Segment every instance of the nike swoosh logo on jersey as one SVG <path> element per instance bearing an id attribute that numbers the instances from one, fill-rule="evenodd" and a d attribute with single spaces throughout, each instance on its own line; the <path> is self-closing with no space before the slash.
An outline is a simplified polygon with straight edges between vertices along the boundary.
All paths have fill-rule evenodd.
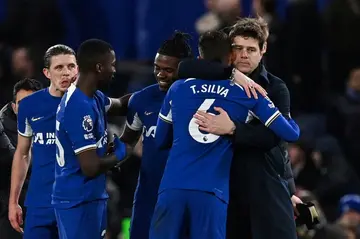
<path id="1" fill-rule="evenodd" d="M 32 117 L 31 120 L 33 121 L 37 121 L 43 118 L 44 117 L 36 117 L 38 118 Z"/>
<path id="2" fill-rule="evenodd" d="M 149 112 L 145 111 L 144 114 L 147 115 L 147 116 L 152 114 L 154 112 Z"/>

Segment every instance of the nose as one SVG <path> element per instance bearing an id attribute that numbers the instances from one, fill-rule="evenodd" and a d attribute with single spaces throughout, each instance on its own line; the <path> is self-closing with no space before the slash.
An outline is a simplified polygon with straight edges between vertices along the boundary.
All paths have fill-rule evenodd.
<path id="1" fill-rule="evenodd" d="M 63 70 L 63 75 L 70 75 L 70 69 L 66 67 L 64 67 Z"/>
<path id="2" fill-rule="evenodd" d="M 240 57 L 244 59 L 247 59 L 248 57 L 248 52 L 244 49 L 243 48 L 240 52 Z"/>
<path id="3" fill-rule="evenodd" d="M 163 71 L 160 70 L 157 74 L 157 77 L 161 78 L 165 78 L 166 76 Z"/>

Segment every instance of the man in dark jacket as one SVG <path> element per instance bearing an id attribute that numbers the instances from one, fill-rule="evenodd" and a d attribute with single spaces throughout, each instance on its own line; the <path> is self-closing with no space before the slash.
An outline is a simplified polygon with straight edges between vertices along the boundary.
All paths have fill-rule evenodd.
<path id="1" fill-rule="evenodd" d="M 225 111 L 221 110 L 216 116 L 200 112 L 195 116 L 203 130 L 218 135 L 233 135 L 235 152 L 231 170 L 230 189 L 230 200 L 228 212 L 227 238 L 280 239 L 296 239 L 293 204 L 301 202 L 294 196 L 292 205 L 291 196 L 295 190 L 292 174 L 284 143 L 279 140 L 272 131 L 263 125 L 249 113 L 248 124 L 232 122 Z M 267 90 L 269 97 L 279 109 L 285 117 L 290 117 L 290 98 L 288 90 L 284 82 L 275 76 L 267 72 L 261 61 L 263 55 L 266 51 L 266 35 L 257 19 L 246 18 L 241 20 L 231 29 L 230 36 L 233 42 L 232 46 L 236 57 L 234 64 L 237 69 L 244 73 Z M 225 69 L 219 64 L 203 61 L 194 60 L 181 63 L 179 67 L 179 78 L 225 79 L 230 77 L 229 69 Z"/>
<path id="2" fill-rule="evenodd" d="M 25 97 L 42 88 L 41 85 L 38 81 L 31 79 L 24 79 L 15 84 L 13 92 L 13 102 L 10 102 L 3 107 L 0 111 L 0 226 L 1 238 L 8 239 L 13 239 L 22 238 L 21 234 L 17 232 L 12 228 L 8 219 L 8 206 L 12 161 L 17 143 L 17 115 L 18 103 Z M 23 200 L 25 194 L 23 190 L 22 198 Z M 24 185 L 25 191 L 26 189 L 26 185 Z"/>

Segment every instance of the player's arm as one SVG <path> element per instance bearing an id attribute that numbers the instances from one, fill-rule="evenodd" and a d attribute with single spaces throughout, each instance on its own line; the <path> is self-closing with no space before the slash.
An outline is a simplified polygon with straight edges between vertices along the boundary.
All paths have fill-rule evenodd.
<path id="1" fill-rule="evenodd" d="M 253 123 L 251 122 L 246 124 L 244 123 L 234 122 L 236 127 L 234 133 L 234 144 L 240 147 L 253 147 L 266 152 L 273 148 L 279 144 L 281 139 L 270 129 L 262 124 Z M 288 119 L 290 114 L 290 95 L 288 90 L 285 84 L 278 84 L 278 86 L 272 91 L 276 92 L 274 95 L 273 101 L 283 116 Z"/>
<path id="2" fill-rule="evenodd" d="M 127 116 L 129 98 L 130 98 L 132 94 L 131 93 L 118 98 L 109 98 L 111 102 L 110 105 L 110 107 L 107 112 L 109 114 L 107 115 L 118 116 Z"/>
<path id="3" fill-rule="evenodd" d="M 269 98 L 265 98 L 261 96 L 254 106 L 252 110 L 255 114 L 261 120 L 264 125 L 272 130 L 278 136 L 282 139 L 286 141 L 295 141 L 299 138 L 300 130 L 297 124 L 291 118 L 288 120 L 284 117 L 278 109 L 271 101 Z"/>
<path id="4" fill-rule="evenodd" d="M 165 98 L 161 109 L 159 115 L 157 123 L 155 138 L 156 143 L 159 148 L 164 149 L 171 148 L 173 140 L 173 128 L 172 121 L 171 100 L 171 88 L 170 88 Z"/>
<path id="5" fill-rule="evenodd" d="M 118 137 L 115 137 L 114 142 L 114 153 L 111 154 L 104 157 L 99 157 L 97 153 L 97 141 L 95 137 L 96 133 L 94 130 L 94 121 L 95 117 L 92 109 L 86 105 L 82 106 L 78 105 L 77 106 L 71 105 L 71 110 L 67 111 L 64 120 L 64 129 L 72 143 L 74 152 L 79 161 L 81 169 L 84 175 L 92 178 L 106 172 L 111 168 L 123 162 L 127 155 L 128 150 L 126 145 L 120 141 Z M 57 123 L 57 131 L 60 127 L 58 121 Z"/>
<path id="6" fill-rule="evenodd" d="M 11 184 L 10 193 L 9 204 L 18 205 L 19 198 L 29 168 L 30 162 L 30 157 L 29 153 L 31 144 L 31 137 L 21 136 L 23 135 L 18 134 L 18 143 L 15 151 L 12 165 L 11 176 Z"/>
<path id="7" fill-rule="evenodd" d="M 117 165 L 121 165 L 124 160 L 127 156 L 127 152 L 130 151 L 126 149 L 127 146 L 121 142 L 117 137 L 115 140 L 119 140 L 118 146 L 114 148 L 115 152 L 114 153 L 104 157 L 99 157 L 96 152 L 96 148 L 89 148 L 77 153 L 77 157 L 80 163 L 80 166 L 83 173 L 85 176 L 92 178 L 96 177 L 106 172 Z"/>
<path id="8" fill-rule="evenodd" d="M 28 106 L 23 104 L 26 102 L 20 102 L 19 106 L 17 123 L 18 131 L 18 141 L 17 146 L 15 151 L 12 165 L 11 178 L 11 183 L 9 204 L 14 204 L 18 205 L 18 201 L 28 170 L 30 163 L 30 149 L 32 140 L 32 136 L 33 132 L 30 123 L 29 125 L 30 118 L 28 115 Z"/>
<path id="9" fill-rule="evenodd" d="M 140 103 L 138 99 L 138 95 L 136 93 L 132 95 L 128 101 L 128 106 L 126 123 L 122 134 L 120 138 L 121 140 L 131 146 L 135 147 L 135 146 L 139 140 L 140 137 L 142 132 L 143 124 L 139 116 L 138 110 L 136 109 L 138 108 Z"/>

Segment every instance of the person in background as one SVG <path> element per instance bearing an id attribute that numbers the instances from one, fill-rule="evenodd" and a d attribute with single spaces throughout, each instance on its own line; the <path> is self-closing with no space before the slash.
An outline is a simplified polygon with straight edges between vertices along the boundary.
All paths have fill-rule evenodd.
<path id="1" fill-rule="evenodd" d="M 9 198 L 11 170 L 12 162 L 17 144 L 17 116 L 19 103 L 22 99 L 35 92 L 41 89 L 42 87 L 41 83 L 33 79 L 26 78 L 16 83 L 13 90 L 13 101 L 6 104 L 0 111 L 0 183 L 0 226 L 1 238 L 6 239 L 18 239 L 22 238 L 22 235 L 14 230 L 11 226 L 10 222 L 8 219 L 8 202 Z M 20 197 L 20 204 L 23 205 L 24 197 L 27 187 L 27 181 L 25 181 L 24 189 Z"/>

